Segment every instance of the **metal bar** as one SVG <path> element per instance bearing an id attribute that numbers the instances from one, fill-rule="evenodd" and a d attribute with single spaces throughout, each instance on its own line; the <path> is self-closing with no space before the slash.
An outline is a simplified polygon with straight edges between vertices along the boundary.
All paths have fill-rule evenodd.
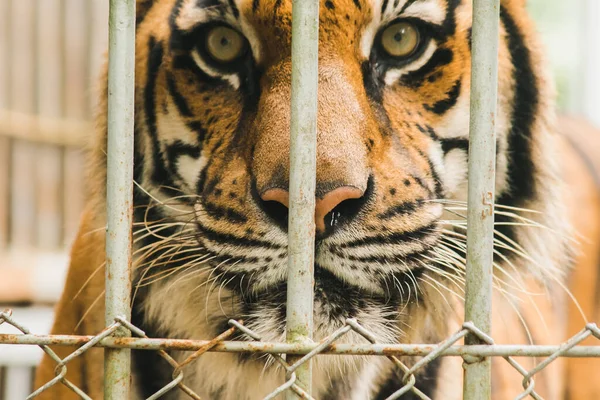
<path id="1" fill-rule="evenodd" d="M 459 356 L 482 357 L 548 357 L 560 351 L 563 345 L 514 345 L 454 345 L 440 353 L 440 357 Z M 409 345 L 405 344 L 371 344 L 367 343 L 355 344 L 342 343 L 338 344 L 333 343 L 318 355 L 339 355 L 412 356 L 425 357 L 437 349 L 438 345 L 430 344 Z M 204 340 L 138 338 L 123 338 L 107 337 L 98 342 L 97 347 L 110 348 L 126 348 L 140 350 L 151 350 L 197 351 L 207 346 L 212 341 Z M 319 343 L 244 342 L 238 341 L 225 341 L 215 345 L 209 352 L 239 353 L 244 352 L 254 353 L 306 355 L 319 346 Z M 0 345 L 44 345 L 78 347 L 90 342 L 96 336 L 55 335 L 8 334 L 0 334 Z M 577 346 L 561 354 L 561 357 L 576 358 L 583 358 L 600 357 L 600 346 Z M 0 354 L 0 361 L 12 359 Z"/>
<path id="2" fill-rule="evenodd" d="M 314 222 L 316 175 L 316 136 L 318 69 L 318 32 L 319 0 L 293 0 L 292 22 L 292 84 L 290 143 L 290 179 L 288 263 L 286 333 L 287 341 L 291 343 L 304 343 L 312 340 L 314 274 L 314 247 L 315 227 Z M 307 362 L 296 370 L 298 384 L 310 394 L 312 377 L 311 363 Z M 287 399 L 300 398 L 293 392 L 288 390 Z M 290 364 L 296 362 L 298 357 L 291 357 L 287 360 Z"/>
<path id="3" fill-rule="evenodd" d="M 131 283 L 130 278 L 133 176 L 134 82 L 135 40 L 135 0 L 110 0 L 109 31 L 108 115 L 107 180 L 107 221 L 106 244 L 106 303 L 105 322 L 107 326 L 113 323 L 116 316 L 130 320 L 130 306 Z M 106 349 L 105 357 L 104 399 L 129 399 L 130 383 L 130 349 Z M 122 328 L 115 332 L 115 336 L 129 336 L 129 332 Z"/>
<path id="4" fill-rule="evenodd" d="M 495 134 L 497 99 L 499 23 L 499 14 L 500 0 L 474 0 L 473 5 L 470 132 L 469 143 L 467 254 L 465 312 L 465 320 L 473 322 L 484 333 L 489 334 L 491 329 L 491 305 L 492 293 L 494 208 L 495 160 L 496 143 Z M 464 363 L 464 376 L 463 397 L 467 400 L 482 400 L 491 398 L 491 358 L 482 357 L 475 362 Z M 465 344 L 479 344 L 479 339 L 470 333 L 465 339 Z"/>

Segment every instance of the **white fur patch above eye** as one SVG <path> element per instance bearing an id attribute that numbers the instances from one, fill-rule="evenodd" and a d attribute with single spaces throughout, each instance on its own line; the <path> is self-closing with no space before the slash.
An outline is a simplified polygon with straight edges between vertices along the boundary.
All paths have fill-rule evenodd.
<path id="1" fill-rule="evenodd" d="M 401 77 L 406 74 L 417 70 L 423 67 L 430 59 L 437 49 L 437 44 L 431 39 L 422 55 L 416 60 L 412 62 L 401 68 L 397 68 L 389 69 L 385 74 L 384 80 L 387 85 L 393 85 Z"/>
<path id="2" fill-rule="evenodd" d="M 380 19 L 379 10 L 374 13 L 376 14 L 368 25 L 365 29 L 362 34 L 360 45 L 361 54 L 365 59 L 369 59 L 374 40 L 380 26 Z"/>
<path id="3" fill-rule="evenodd" d="M 196 0 L 184 0 L 175 22 L 177 27 L 178 28 L 183 31 L 189 31 L 204 23 L 217 20 L 233 24 L 237 21 L 229 9 L 229 8 L 221 5 L 205 7 L 199 7 Z"/>
<path id="4" fill-rule="evenodd" d="M 260 64 L 262 59 L 262 48 L 258 33 L 253 25 L 249 22 L 244 13 L 241 13 L 238 21 L 239 31 L 244 34 L 249 44 L 256 64 Z M 243 1 L 237 0 L 239 10 L 241 10 L 243 6 L 241 3 Z"/>
<path id="5" fill-rule="evenodd" d="M 427 1 L 417 1 L 412 4 L 402 13 L 402 17 L 418 18 L 434 24 L 441 25 L 445 21 L 446 15 L 445 7 L 441 4 L 439 0 L 429 0 Z"/>
<path id="6" fill-rule="evenodd" d="M 238 74 L 223 74 L 215 69 L 211 67 L 203 60 L 198 51 L 194 50 L 191 54 L 192 58 L 198 66 L 203 71 L 208 75 L 214 78 L 219 78 L 224 80 L 230 83 L 235 90 L 239 89 L 240 85 L 240 80 Z"/>

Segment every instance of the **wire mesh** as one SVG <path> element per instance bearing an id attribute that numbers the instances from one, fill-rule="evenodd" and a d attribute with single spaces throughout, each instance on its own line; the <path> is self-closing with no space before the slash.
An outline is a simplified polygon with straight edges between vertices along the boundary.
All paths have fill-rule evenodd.
<path id="1" fill-rule="evenodd" d="M 229 320 L 230 329 L 210 340 L 195 342 L 193 347 L 188 340 L 152 339 L 153 346 L 149 346 L 147 341 L 110 340 L 110 336 L 121 327 L 129 329 L 135 337 L 148 339 L 145 333 L 122 317 L 118 317 L 104 330 L 95 336 L 72 336 L 48 340 L 48 336 L 35 336 L 14 318 L 10 309 L 0 313 L 0 324 L 5 323 L 17 328 L 23 334 L 17 335 L 0 334 L 0 344 L 22 344 L 37 345 L 56 362 L 55 378 L 35 390 L 27 399 L 33 398 L 57 384 L 62 384 L 85 399 L 91 398 L 65 378 L 68 363 L 94 346 L 118 348 L 144 349 L 148 351 L 156 351 L 173 367 L 172 380 L 148 399 L 156 399 L 173 390 L 180 390 L 193 400 L 202 398 L 185 384 L 184 368 L 209 351 L 225 351 L 269 354 L 286 372 L 287 380 L 264 399 L 273 399 L 289 390 L 305 400 L 314 398 L 297 384 L 297 369 L 319 355 L 330 354 L 346 355 L 353 354 L 386 356 L 403 373 L 402 382 L 404 386 L 389 396 L 388 400 L 397 399 L 410 392 L 421 399 L 430 399 L 418 388 L 417 373 L 439 357 L 455 356 L 462 357 L 465 364 L 478 362 L 482 356 L 488 357 L 495 356 L 504 358 L 523 378 L 522 383 L 523 391 L 515 399 L 533 398 L 537 400 L 542 398 L 535 390 L 534 377 L 559 357 L 569 356 L 586 357 L 600 357 L 600 346 L 577 346 L 590 336 L 600 340 L 600 330 L 596 324 L 589 323 L 579 332 L 558 346 L 506 346 L 495 345 L 494 340 L 471 322 L 464 323 L 461 329 L 436 345 L 396 345 L 376 342 L 375 335 L 354 319 L 347 319 L 345 325 L 320 341 L 309 346 L 287 347 L 287 352 L 301 356 L 291 364 L 285 361 L 285 356 L 269 343 L 263 343 L 259 335 L 243 325 L 242 321 Z M 364 338 L 367 343 L 354 350 L 335 343 L 352 330 Z M 48 347 L 50 343 L 54 345 L 82 345 L 62 360 Z M 529 371 L 515 361 L 514 356 L 546 357 Z M 168 349 L 185 350 L 194 350 L 192 354 L 179 363 L 167 353 Z M 456 345 L 468 334 L 474 334 L 484 345 Z M 242 333 L 256 342 L 226 342 L 236 333 Z M 423 356 L 411 367 L 400 361 L 400 356 Z"/>

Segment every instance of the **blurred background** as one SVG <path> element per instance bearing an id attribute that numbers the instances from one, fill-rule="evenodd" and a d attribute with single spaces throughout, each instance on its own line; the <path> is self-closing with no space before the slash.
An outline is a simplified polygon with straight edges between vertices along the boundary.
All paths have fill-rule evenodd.
<path id="1" fill-rule="evenodd" d="M 75 235 L 82 206 L 84 184 L 82 147 L 93 128 L 92 117 L 96 102 L 95 90 L 107 43 L 107 0 L 0 0 L 0 310 L 9 307 L 15 310 L 16 319 L 36 334 L 48 333 L 52 319 L 52 306 L 60 294 L 68 261 L 68 249 Z M 563 112 L 585 116 L 600 127 L 600 36 L 600 0 L 528 0 L 528 6 L 542 35 L 558 90 L 558 105 Z M 24 399 L 30 392 L 32 369 L 40 357 L 40 350 L 32 347 L 2 346 L 0 350 L 0 400 Z M 16 332 L 4 325 L 0 325 L 0 333 Z"/>

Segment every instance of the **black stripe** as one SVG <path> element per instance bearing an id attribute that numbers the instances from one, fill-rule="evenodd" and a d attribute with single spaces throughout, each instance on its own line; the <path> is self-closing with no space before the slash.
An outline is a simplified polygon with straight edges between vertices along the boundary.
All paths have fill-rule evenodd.
<path id="1" fill-rule="evenodd" d="M 368 263 L 375 263 L 379 265 L 392 265 L 396 263 L 401 263 L 403 267 L 418 261 L 421 261 L 423 253 L 432 248 L 438 242 L 437 237 L 429 243 L 419 243 L 422 245 L 420 249 L 408 252 L 383 256 L 358 256 L 348 255 L 334 248 L 330 248 L 331 253 L 343 259 L 363 264 Z"/>
<path id="2" fill-rule="evenodd" d="M 400 14 L 404 13 L 408 7 L 409 7 L 417 1 L 419 0 L 408 0 L 404 5 L 400 11 Z"/>
<path id="3" fill-rule="evenodd" d="M 221 2 L 218 0 L 196 0 L 196 7 L 202 9 L 212 7 L 218 7 L 222 6 Z M 230 0 L 230 4 L 231 2 L 231 0 Z"/>
<path id="4" fill-rule="evenodd" d="M 404 269 L 407 266 L 411 267 L 414 262 L 418 261 L 422 261 L 422 256 L 424 252 L 432 248 L 437 241 L 436 240 L 429 243 L 422 243 L 421 249 L 407 253 L 393 255 L 379 256 L 366 256 L 362 257 L 354 256 L 342 257 L 352 261 L 363 263 L 375 263 L 379 266 L 384 265 L 388 266 L 396 263 L 400 263 Z M 414 273 L 415 269 L 410 271 Z M 393 281 L 393 278 L 388 278 L 392 281 Z"/>
<path id="5" fill-rule="evenodd" d="M 197 225 L 198 231 L 209 240 L 218 243 L 234 244 L 237 246 L 255 248 L 261 248 L 279 250 L 285 250 L 286 246 L 281 246 L 270 242 L 251 238 L 238 236 L 226 233 L 216 231 L 210 228 L 205 226 L 198 222 Z"/>
<path id="6" fill-rule="evenodd" d="M 374 244 L 399 244 L 405 242 L 420 240 L 436 232 L 438 226 L 437 222 L 432 222 L 432 223 L 411 231 L 399 232 L 388 234 L 381 234 L 358 239 L 339 245 L 339 248 L 351 248 L 364 246 Z"/>
<path id="7" fill-rule="evenodd" d="M 254 264 L 254 266 L 261 261 L 259 257 L 236 256 L 225 254 L 215 252 L 205 248 L 203 248 L 203 252 L 206 256 L 210 258 L 211 263 L 218 265 L 213 269 L 219 273 L 223 273 L 223 277 L 222 281 L 229 281 L 234 276 L 238 276 L 239 274 L 230 272 L 230 266 L 234 264 L 246 263 L 250 264 Z M 229 284 L 225 286 L 230 287 Z"/>
<path id="8" fill-rule="evenodd" d="M 411 174 L 410 176 L 415 182 L 431 196 L 432 194 L 432 192 L 428 185 L 426 185 L 424 181 L 419 177 L 415 175 Z"/>
<path id="9" fill-rule="evenodd" d="M 142 23 L 148 12 L 154 3 L 154 0 L 138 0 L 136 4 L 136 29 Z"/>
<path id="10" fill-rule="evenodd" d="M 178 90 L 172 73 L 167 73 L 167 84 L 169 93 L 173 99 L 176 106 L 181 115 L 185 117 L 192 117 L 193 114 L 185 98 Z"/>
<path id="11" fill-rule="evenodd" d="M 360 0 L 353 0 L 354 5 L 359 9 L 357 10 L 362 10 L 362 7 L 360 3 Z"/>
<path id="12" fill-rule="evenodd" d="M 425 133 L 432 139 L 436 141 L 439 141 L 440 139 L 436 132 L 430 125 L 426 125 L 425 127 L 426 131 Z"/>
<path id="13" fill-rule="evenodd" d="M 388 219 L 398 215 L 406 215 L 415 212 L 423 203 L 422 199 L 415 201 L 411 201 L 402 203 L 398 205 L 394 206 L 379 214 L 378 213 L 378 218 L 383 219 Z"/>
<path id="14" fill-rule="evenodd" d="M 234 1 L 235 0 L 228 0 L 229 5 L 233 14 L 236 19 L 238 19 L 240 14 L 239 10 Z"/>
<path id="15" fill-rule="evenodd" d="M 383 15 L 386 9 L 388 4 L 388 0 L 384 0 L 382 3 L 381 8 L 381 15 Z"/>
<path id="16" fill-rule="evenodd" d="M 507 177 L 510 189 L 501 195 L 496 201 L 500 204 L 512 206 L 518 206 L 533 196 L 535 192 L 535 177 L 536 169 L 531 155 L 532 149 L 531 143 L 533 126 L 539 105 L 539 95 L 537 78 L 533 69 L 531 55 L 524 38 L 516 23 L 505 7 L 501 6 L 500 13 L 501 21 L 505 28 L 507 44 L 513 66 L 514 91 L 515 90 L 512 110 L 510 120 L 510 130 L 508 140 L 508 152 L 509 160 Z M 500 231 L 513 238 L 511 226 L 499 226 Z M 496 215 L 496 222 L 505 222 L 506 218 Z"/>
<path id="17" fill-rule="evenodd" d="M 170 167 L 173 168 L 178 158 L 183 155 L 187 155 L 193 158 L 197 159 L 200 155 L 200 150 L 199 146 L 189 144 L 185 143 L 180 140 L 175 140 L 174 142 L 166 146 L 167 158 L 169 162 Z"/>
<path id="18" fill-rule="evenodd" d="M 214 219 L 225 219 L 230 222 L 236 224 L 243 224 L 248 221 L 247 217 L 233 209 L 220 206 L 213 203 L 208 202 L 203 199 L 202 205 L 204 210 L 208 215 Z"/>
<path id="19" fill-rule="evenodd" d="M 260 0 L 253 0 L 252 5 L 252 11 L 255 13 L 258 9 Z"/>
<path id="20" fill-rule="evenodd" d="M 203 122 L 197 121 L 190 121 L 186 123 L 188 127 L 189 128 L 196 133 L 198 144 L 201 145 L 204 141 L 207 132 L 202 123 Z"/>
<path id="21" fill-rule="evenodd" d="M 446 18 L 443 25 L 447 35 L 454 35 L 456 31 L 456 23 L 455 12 L 457 7 L 461 4 L 462 0 L 447 0 L 448 5 L 446 11 Z"/>
<path id="22" fill-rule="evenodd" d="M 176 140 L 170 144 L 165 146 L 167 162 L 168 162 L 168 169 L 172 176 L 176 176 L 180 182 L 185 182 L 177 166 L 177 162 L 182 155 L 186 155 L 191 157 L 195 159 L 198 159 L 200 155 L 200 147 L 196 145 L 192 145 L 185 143 L 180 140 Z M 191 199 L 183 198 L 183 201 L 188 200 L 193 203 L 196 199 Z M 197 171 L 197 174 L 200 174 L 200 171 Z"/>
<path id="23" fill-rule="evenodd" d="M 414 89 L 421 87 L 428 75 L 436 70 L 436 69 L 449 64 L 453 61 L 454 55 L 452 50 L 445 48 L 438 48 L 423 67 L 415 71 L 405 74 L 401 79 L 401 83 Z"/>
<path id="24" fill-rule="evenodd" d="M 429 157 L 419 148 L 415 147 L 415 151 L 421 156 L 424 161 L 428 163 L 429 168 L 434 185 L 434 189 L 433 194 L 430 188 L 426 185 L 421 180 L 420 185 L 425 188 L 430 195 L 434 195 L 437 198 L 444 198 L 443 192 L 444 193 L 439 173 L 436 171 L 435 166 Z M 424 129 L 423 132 L 427 132 Z"/>
<path id="25" fill-rule="evenodd" d="M 466 138 L 445 138 L 441 140 L 442 151 L 446 154 L 452 150 L 457 149 L 464 150 L 462 151 L 468 152 L 469 144 L 469 140 Z"/>
<path id="26" fill-rule="evenodd" d="M 429 157 L 427 160 L 432 175 L 432 179 L 434 180 L 435 193 L 435 197 L 438 198 L 443 198 L 445 197 L 444 193 L 444 189 L 442 183 L 439 172 L 436 170 L 435 166 Z"/>
<path id="27" fill-rule="evenodd" d="M 376 64 L 371 60 L 364 61 L 361 66 L 361 70 L 363 78 L 363 85 L 368 96 L 368 97 L 379 104 L 381 104 L 383 95 L 383 82 L 381 79 L 377 79 L 378 73 L 376 70 Z"/>
<path id="28" fill-rule="evenodd" d="M 169 17 L 169 24 L 173 32 L 179 32 L 179 30 L 176 23 L 177 17 L 178 17 L 181 10 L 183 4 L 183 0 L 177 0 L 177 1 L 174 6 Z M 201 0 L 199 0 L 197 3 L 201 3 Z"/>
<path id="29" fill-rule="evenodd" d="M 162 42 L 157 42 L 154 37 L 150 37 L 149 42 L 149 51 L 147 71 L 147 80 L 144 89 L 144 110 L 147 128 L 152 144 L 152 155 L 153 169 L 151 177 L 153 182 L 160 185 L 175 186 L 166 168 L 158 136 L 156 120 L 156 80 L 163 61 L 163 55 L 164 51 Z"/>
<path id="30" fill-rule="evenodd" d="M 425 104 L 424 107 L 425 109 L 434 113 L 438 115 L 442 115 L 451 109 L 457 102 L 460 95 L 461 89 L 461 81 L 459 78 L 454 84 L 450 91 L 446 95 L 448 97 L 444 99 L 437 102 L 432 106 Z"/>

